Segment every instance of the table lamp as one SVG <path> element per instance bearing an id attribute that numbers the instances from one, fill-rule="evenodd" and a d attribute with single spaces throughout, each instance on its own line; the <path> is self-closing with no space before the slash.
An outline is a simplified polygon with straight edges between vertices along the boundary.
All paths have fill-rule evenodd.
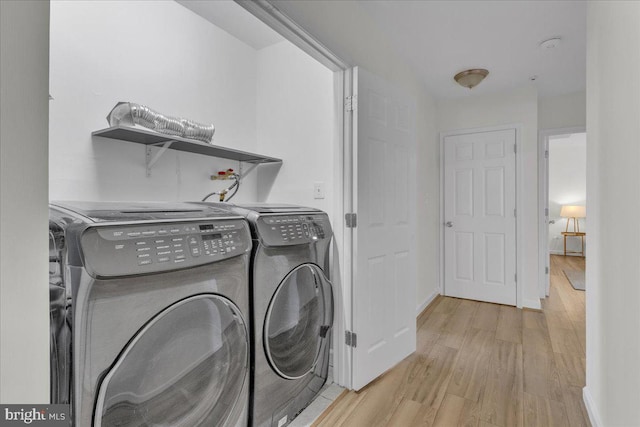
<path id="1" fill-rule="evenodd" d="M 568 228 L 570 220 L 573 219 L 573 232 L 580 232 L 578 218 L 586 218 L 586 210 L 585 206 L 563 205 L 561 209 L 560 216 L 563 217 L 568 218 L 565 232 L 568 232 Z"/>

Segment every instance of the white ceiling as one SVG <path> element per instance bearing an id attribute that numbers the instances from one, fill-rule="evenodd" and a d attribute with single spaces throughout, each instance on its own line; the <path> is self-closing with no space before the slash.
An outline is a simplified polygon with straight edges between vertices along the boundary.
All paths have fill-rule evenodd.
<path id="1" fill-rule="evenodd" d="M 233 36 L 258 50 L 284 40 L 282 36 L 277 33 L 248 12 L 232 0 L 175 0 L 180 4 L 184 6 Z"/>
<path id="2" fill-rule="evenodd" d="M 505 91 L 529 84 L 532 76 L 538 76 L 534 83 L 542 97 L 584 90 L 586 82 L 586 1 L 390 1 L 362 1 L 360 5 L 389 37 L 393 46 L 422 77 L 428 90 L 437 98 L 453 98 L 466 95 L 469 90 L 460 88 L 453 80 L 455 73 L 470 68 L 486 68 L 491 72 L 486 80 L 472 91 L 482 93 Z M 560 46 L 552 50 L 539 49 L 539 42 L 557 36 L 562 38 Z"/>
<path id="3" fill-rule="evenodd" d="M 341 43 L 347 43 L 335 30 L 335 15 L 345 10 L 344 3 L 356 3 L 358 11 L 367 16 L 386 38 L 390 46 L 422 79 L 427 90 L 438 99 L 447 99 L 506 91 L 528 85 L 536 85 L 541 97 L 556 95 L 584 90 L 586 83 L 586 2 L 579 0 L 556 1 L 550 0 L 445 1 L 425 0 L 327 0 L 301 1 L 271 0 L 277 7 L 293 17 L 303 26 L 308 25 L 317 39 L 339 53 Z M 255 48 L 260 49 L 283 40 L 280 36 L 231 0 L 176 0 L 186 7 Z M 469 68 L 486 68 L 491 72 L 484 82 L 472 90 L 460 87 L 452 80 L 455 73 Z M 562 38 L 561 44 L 552 51 L 539 48 L 539 42 L 558 36 Z M 358 39 L 358 43 L 375 43 L 379 40 L 342 32 Z M 359 12 L 348 18 L 354 21 L 365 19 Z M 536 75 L 535 82 L 529 79 Z"/>

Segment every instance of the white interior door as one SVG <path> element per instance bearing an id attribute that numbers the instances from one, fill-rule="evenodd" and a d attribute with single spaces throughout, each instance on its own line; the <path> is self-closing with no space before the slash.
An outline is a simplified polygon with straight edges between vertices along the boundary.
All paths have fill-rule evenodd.
<path id="1" fill-rule="evenodd" d="M 449 296 L 512 305 L 516 305 L 516 219 L 515 128 L 497 131 L 472 133 L 444 137 L 444 244 L 445 248 L 444 277 L 444 293 Z"/>
<path id="2" fill-rule="evenodd" d="M 414 351 L 416 343 L 416 323 L 415 198 L 415 106 L 410 97 L 402 95 L 385 81 L 357 67 L 353 72 L 355 98 L 353 115 L 354 143 L 354 172 L 353 203 L 357 218 L 357 226 L 353 231 L 353 246 L 355 265 L 353 276 L 353 329 L 357 336 L 357 343 L 353 351 L 352 387 L 358 390 Z"/>
<path id="3" fill-rule="evenodd" d="M 542 233 L 542 241 L 540 245 L 541 256 L 540 258 L 542 271 L 541 273 L 544 280 L 544 294 L 539 297 L 544 298 L 550 294 L 550 263 L 549 240 L 549 156 L 549 139 L 545 136 L 542 146 L 542 151 L 540 158 L 542 173 L 541 179 L 542 185 L 542 198 L 541 203 L 543 211 L 541 217 L 542 222 L 540 225 Z"/>

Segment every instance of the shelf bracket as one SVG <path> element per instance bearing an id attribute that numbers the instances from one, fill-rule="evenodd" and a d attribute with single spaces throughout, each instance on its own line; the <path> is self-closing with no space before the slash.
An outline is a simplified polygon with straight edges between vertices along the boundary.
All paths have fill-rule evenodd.
<path id="1" fill-rule="evenodd" d="M 242 164 L 240 164 L 240 178 L 241 180 L 246 176 L 250 174 L 256 167 L 260 165 L 259 161 L 255 163 L 251 163 L 251 165 L 250 167 L 243 171 L 242 168 Z"/>
<path id="2" fill-rule="evenodd" d="M 151 169 L 160 158 L 172 144 L 175 140 L 169 140 L 163 143 L 149 144 L 146 147 L 146 176 L 151 178 Z M 154 146 L 161 146 L 159 151 L 154 155 L 153 155 L 151 147 Z"/>

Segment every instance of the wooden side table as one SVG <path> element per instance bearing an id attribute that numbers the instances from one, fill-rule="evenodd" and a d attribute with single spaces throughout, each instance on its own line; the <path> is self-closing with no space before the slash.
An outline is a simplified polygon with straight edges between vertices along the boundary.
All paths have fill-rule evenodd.
<path id="1" fill-rule="evenodd" d="M 580 254 L 583 258 L 584 256 L 584 240 L 586 233 L 584 232 L 562 232 L 561 234 L 563 235 L 564 241 L 564 257 L 568 254 Z M 581 241 L 581 251 L 571 251 L 567 252 L 567 237 L 580 237 Z"/>

